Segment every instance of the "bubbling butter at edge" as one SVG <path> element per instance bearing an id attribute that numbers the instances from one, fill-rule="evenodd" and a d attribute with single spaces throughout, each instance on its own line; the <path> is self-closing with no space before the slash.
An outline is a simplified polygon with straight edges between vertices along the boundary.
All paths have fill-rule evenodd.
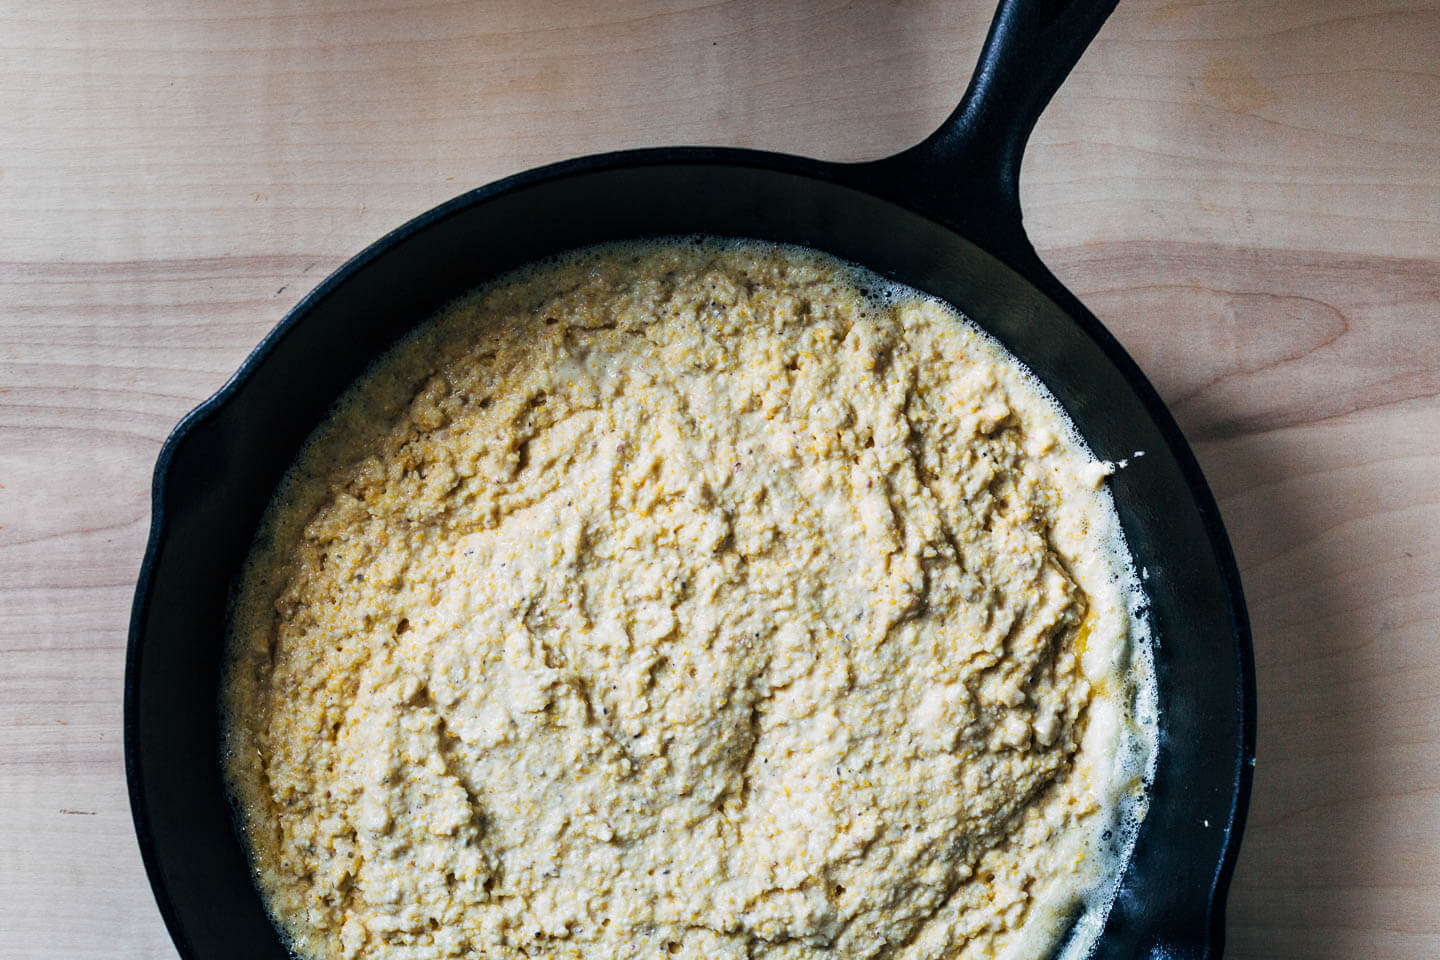
<path id="1" fill-rule="evenodd" d="M 452 305 L 381 359 L 316 431 L 269 510 L 236 596 L 223 697 L 226 769 L 261 893 L 296 953 L 311 958 L 553 957 L 960 958 L 1045 956 L 1072 925 L 1067 954 L 1083 955 L 1099 928 L 1145 801 L 1154 734 L 1153 682 L 1138 589 L 1098 462 L 1043 387 L 993 340 L 946 305 L 814 252 L 756 243 L 691 239 L 593 248 L 510 274 Z"/>

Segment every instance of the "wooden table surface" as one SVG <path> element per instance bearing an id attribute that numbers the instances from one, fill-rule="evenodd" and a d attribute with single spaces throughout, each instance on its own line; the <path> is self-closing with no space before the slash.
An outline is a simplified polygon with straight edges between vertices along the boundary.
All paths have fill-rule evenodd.
<path id="1" fill-rule="evenodd" d="M 722 0 L 275 0 L 238 4 L 206 0 L 0 0 L 0 958 L 174 957 L 141 869 L 124 791 L 120 685 L 131 590 L 147 532 L 150 471 L 161 441 L 183 413 L 218 387 L 302 293 L 374 237 L 462 190 L 547 161 L 612 148 L 679 143 L 742 145 L 841 159 L 875 158 L 915 142 L 946 115 L 963 87 L 991 12 L 988 0 L 881 2 Z M 1427 958 L 1440 956 L 1440 36 L 1440 0 L 1125 0 L 1038 126 L 1024 170 L 1025 217 L 1041 254 L 1130 350 L 1170 404 L 1208 473 L 1238 553 L 1254 623 L 1260 706 L 1259 758 L 1249 825 L 1228 909 L 1231 958 Z"/>

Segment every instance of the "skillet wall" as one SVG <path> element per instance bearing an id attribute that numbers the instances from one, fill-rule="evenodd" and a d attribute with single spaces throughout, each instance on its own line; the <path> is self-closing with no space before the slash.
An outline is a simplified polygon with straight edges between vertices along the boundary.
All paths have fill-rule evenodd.
<path id="1" fill-rule="evenodd" d="M 1162 717 L 1161 761 L 1151 803 L 1098 957 L 1206 956 L 1221 932 L 1219 906 L 1210 906 L 1243 762 L 1243 677 L 1235 639 L 1244 635 L 1224 579 L 1229 551 L 1217 553 L 1180 463 L 1122 371 L 1075 321 L 1016 274 L 964 239 L 930 220 L 831 180 L 838 167 L 741 152 L 657 152 L 577 161 L 478 190 L 418 219 L 366 251 L 308 296 L 260 347 L 219 397 L 196 410 L 164 447 L 157 470 L 150 550 L 136 597 L 126 687 L 127 765 L 140 844 L 162 910 L 183 956 L 207 960 L 285 958 L 253 889 L 222 790 L 217 755 L 216 699 L 227 593 L 270 494 L 304 439 L 339 393 L 388 345 L 447 301 L 503 270 L 556 251 L 609 239 L 700 232 L 800 243 L 828 251 L 948 300 L 1000 338 L 1049 385 L 1101 458 L 1147 453 L 1113 479 L 1116 501 L 1137 566 L 1145 568 L 1155 628 Z"/>

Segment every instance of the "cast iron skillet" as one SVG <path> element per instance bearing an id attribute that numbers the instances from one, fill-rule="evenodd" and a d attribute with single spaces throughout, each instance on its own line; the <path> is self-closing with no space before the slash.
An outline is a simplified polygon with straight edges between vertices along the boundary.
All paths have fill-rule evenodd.
<path id="1" fill-rule="evenodd" d="M 182 957 L 198 960 L 262 960 L 287 956 L 256 895 L 224 795 L 217 754 L 217 690 L 228 591 L 271 493 L 301 444 L 343 389 L 394 340 L 452 298 L 507 269 L 560 250 L 616 239 L 694 233 L 785 241 L 824 250 L 946 299 L 996 335 L 1050 387 L 1101 458 L 1132 458 L 1111 482 L 1123 528 L 1145 581 L 1154 629 L 1162 733 L 1151 801 L 1094 957 L 1216 958 L 1222 950 L 1224 900 L 1242 828 L 1251 779 L 1255 712 L 1251 642 L 1238 573 L 1212 497 L 1185 441 L 1152 387 L 1107 331 L 1040 263 L 1022 227 L 1016 184 L 1023 146 L 1038 116 L 1111 10 L 1116 0 L 1002 0 L 964 101 L 939 131 L 914 148 L 878 162 L 846 165 L 747 150 L 699 148 L 650 149 L 581 158 L 510 177 L 440 205 L 375 243 L 319 285 L 271 332 L 224 387 L 184 419 L 162 447 L 154 478 L 151 534 L 133 606 L 125 684 L 125 747 L 130 796 L 141 852 L 162 913 Z"/>

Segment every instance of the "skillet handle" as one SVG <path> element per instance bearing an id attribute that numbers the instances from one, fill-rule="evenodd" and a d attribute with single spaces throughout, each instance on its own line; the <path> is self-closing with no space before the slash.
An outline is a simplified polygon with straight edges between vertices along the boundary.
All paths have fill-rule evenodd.
<path id="1" fill-rule="evenodd" d="M 933 213 L 1016 267 L 1040 265 L 1022 225 L 1017 182 L 1024 148 L 1037 120 L 1115 6 L 1118 0 L 1000 0 L 974 74 L 958 108 L 921 144 L 870 165 L 879 182 L 927 212 Z"/>

